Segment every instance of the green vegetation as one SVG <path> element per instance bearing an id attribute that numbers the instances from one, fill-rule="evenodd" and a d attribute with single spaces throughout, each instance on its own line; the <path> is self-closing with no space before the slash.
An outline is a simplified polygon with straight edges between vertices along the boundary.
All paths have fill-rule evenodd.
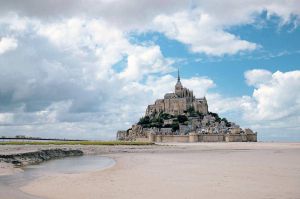
<path id="1" fill-rule="evenodd" d="M 166 124 L 162 127 L 167 128 L 172 128 L 172 125 L 170 124 Z"/>
<path id="2" fill-rule="evenodd" d="M 225 118 L 223 118 L 221 119 L 217 113 L 209 112 L 209 116 L 210 115 L 214 117 L 216 122 L 219 122 L 224 121 L 226 126 L 229 127 L 231 126 L 230 122 L 227 122 L 229 121 Z"/>
<path id="3" fill-rule="evenodd" d="M 178 121 L 173 121 L 173 122 L 171 126 L 173 132 L 177 131 L 178 129 L 179 131 L 179 125 Z"/>
<path id="4" fill-rule="evenodd" d="M 160 112 L 159 117 L 160 117 L 165 120 L 167 119 L 171 119 L 176 117 L 167 113 Z"/>
<path id="5" fill-rule="evenodd" d="M 182 124 L 183 123 L 187 121 L 188 121 L 188 120 L 187 116 L 183 115 L 178 115 L 177 118 L 178 122 Z"/>
<path id="6" fill-rule="evenodd" d="M 167 113 L 161 112 L 157 113 L 157 112 L 154 113 L 150 116 L 141 117 L 138 123 L 140 125 L 144 128 L 150 128 L 154 127 L 159 128 L 172 128 L 173 132 L 178 130 L 180 124 L 184 125 L 188 125 L 189 123 L 189 118 L 187 117 L 199 117 L 201 121 L 204 117 L 204 114 L 197 111 L 192 107 L 189 107 L 184 113 L 183 115 L 174 116 Z M 215 118 L 215 121 L 219 123 L 223 121 L 227 127 L 231 126 L 230 122 L 228 122 L 226 118 L 220 118 L 218 114 L 217 113 L 209 112 L 209 116 L 210 115 Z M 165 119 L 166 120 L 172 120 L 172 123 L 168 124 L 164 124 Z M 211 125 L 208 121 L 207 126 Z"/>
<path id="7" fill-rule="evenodd" d="M 194 117 L 198 116 L 197 115 L 197 113 L 194 108 L 194 107 L 190 106 L 186 111 L 183 112 L 189 116 Z"/>
<path id="8" fill-rule="evenodd" d="M 216 122 L 221 122 L 221 119 L 217 113 L 209 112 L 209 116 L 210 115 L 214 117 Z"/>
<path id="9" fill-rule="evenodd" d="M 140 125 L 144 127 L 142 128 L 149 128 L 154 127 L 161 128 L 163 125 L 163 119 L 160 117 L 155 117 L 151 118 L 148 116 L 147 116 L 140 118 L 140 119 L 138 123 Z"/>
<path id="10" fill-rule="evenodd" d="M 0 142 L 0 145 L 152 145 L 155 143 L 149 142 L 145 142 L 127 141 L 43 141 L 13 141 L 11 142 Z"/>
<path id="11" fill-rule="evenodd" d="M 204 114 L 199 112 L 198 110 L 196 113 L 201 120 L 204 118 Z"/>
<path id="12" fill-rule="evenodd" d="M 180 115 L 176 116 L 168 114 L 169 113 L 159 112 L 161 113 L 156 113 L 150 116 L 147 116 L 140 118 L 139 122 L 137 124 L 141 125 L 144 128 L 150 128 L 154 127 L 159 128 L 172 128 L 172 131 L 175 131 L 179 129 L 179 124 L 182 124 L 187 125 L 188 123 L 188 117 L 185 115 Z M 165 124 L 164 126 L 164 121 L 167 120 L 169 120 L 172 119 L 172 124 Z M 196 115 L 196 116 L 201 114 L 196 113 L 193 108 L 192 106 L 189 110 L 189 111 L 195 113 Z"/>
<path id="13" fill-rule="evenodd" d="M 178 116 L 171 115 L 167 113 L 161 112 L 158 113 L 156 112 L 149 116 L 142 117 L 138 123 L 140 126 L 141 124 L 143 128 L 150 128 L 154 127 L 159 128 L 172 128 L 173 133 L 174 132 L 178 130 L 179 130 L 179 125 L 188 125 L 190 121 L 188 117 L 197 117 L 201 119 L 199 120 L 203 120 L 204 116 L 204 114 L 199 112 L 200 111 L 195 111 L 194 107 L 189 107 L 184 113 L 183 115 L 176 115 Z M 225 118 L 220 118 L 218 114 L 217 113 L 209 112 L 208 114 L 215 118 L 215 121 L 219 123 L 223 121 L 227 127 L 231 127 L 231 123 Z M 168 124 L 164 124 L 165 119 L 166 120 L 173 120 Z M 206 125 L 206 126 L 210 126 L 211 124 L 209 121 Z"/>
<path id="14" fill-rule="evenodd" d="M 138 123 L 140 125 L 144 127 L 142 128 L 150 128 L 154 127 L 159 128 L 165 127 L 163 128 L 172 128 L 172 131 L 175 131 L 179 129 L 179 124 L 183 124 L 187 125 L 188 121 L 188 117 L 186 115 L 182 115 L 174 116 L 167 113 L 160 112 L 160 113 L 154 116 L 148 117 L 150 116 L 141 117 Z M 164 126 L 164 120 L 168 120 L 169 119 L 173 119 L 172 124 L 165 124 Z"/>
<path id="15" fill-rule="evenodd" d="M 143 126 L 144 125 L 150 124 L 151 122 L 151 121 L 149 116 L 147 116 L 140 118 L 139 122 L 138 123 L 138 124 Z"/>
<path id="16" fill-rule="evenodd" d="M 167 127 L 162 124 L 164 124 L 164 120 L 175 118 L 175 117 L 167 113 L 159 112 L 161 113 L 156 113 L 152 115 L 150 116 L 152 117 L 147 116 L 140 118 L 139 122 L 137 123 L 142 126 L 144 127 L 142 128 L 150 128 L 154 127 L 158 128 Z"/>
<path id="17" fill-rule="evenodd" d="M 226 118 L 222 118 L 221 121 L 224 121 L 226 126 L 226 127 L 230 127 L 231 126 L 230 122 L 228 122 Z"/>
<path id="18" fill-rule="evenodd" d="M 186 114 L 191 117 L 200 117 L 198 118 L 203 119 L 204 115 L 198 111 L 195 111 L 194 106 L 193 108 L 192 106 L 188 108 L 187 111 L 183 112 Z"/>

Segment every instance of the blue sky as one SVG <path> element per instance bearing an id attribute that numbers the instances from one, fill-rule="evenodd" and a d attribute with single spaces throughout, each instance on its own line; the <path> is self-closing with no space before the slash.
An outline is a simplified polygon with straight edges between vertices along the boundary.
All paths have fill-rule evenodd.
<path id="1" fill-rule="evenodd" d="M 244 128 L 248 127 L 258 132 L 259 139 L 265 141 L 300 141 L 300 135 L 300 16 L 300 6 L 298 0 L 282 1 L 261 0 L 243 1 L 230 0 L 222 1 L 207 0 L 181 1 L 137 0 L 127 1 L 111 0 L 84 1 L 70 1 L 58 2 L 30 0 L 25 3 L 16 1 L 0 2 L 0 135 L 9 136 L 24 134 L 29 136 L 94 139 L 114 139 L 116 130 L 128 128 L 144 114 L 147 105 L 162 97 L 164 93 L 172 91 L 176 80 L 176 72 L 179 67 L 184 86 L 193 90 L 197 97 L 207 96 L 210 110 L 239 124 Z"/>
<path id="2" fill-rule="evenodd" d="M 299 70 L 300 56 L 300 29 L 298 28 L 294 29 L 291 24 L 287 24 L 281 27 L 279 25 L 278 19 L 274 19 L 265 21 L 264 27 L 259 27 L 259 28 L 252 24 L 251 25 L 239 26 L 231 28 L 230 32 L 237 35 L 241 38 L 262 45 L 259 49 L 253 52 L 248 52 L 235 55 L 219 57 L 212 56 L 208 56 L 204 54 L 197 54 L 189 52 L 188 47 L 177 41 L 166 38 L 163 34 L 153 32 L 144 34 L 135 35 L 134 39 L 140 42 L 145 42 L 152 41 L 159 45 L 163 54 L 168 57 L 179 58 L 184 59 L 178 66 L 181 72 L 181 76 L 188 78 L 189 77 L 197 75 L 202 76 L 207 76 L 214 80 L 218 86 L 217 91 L 229 96 L 251 95 L 254 90 L 246 84 L 244 76 L 245 71 L 253 69 L 265 69 L 274 72 L 279 70 L 285 72 L 293 70 Z M 265 20 L 263 15 L 256 20 Z M 176 70 L 173 74 L 176 75 Z"/>

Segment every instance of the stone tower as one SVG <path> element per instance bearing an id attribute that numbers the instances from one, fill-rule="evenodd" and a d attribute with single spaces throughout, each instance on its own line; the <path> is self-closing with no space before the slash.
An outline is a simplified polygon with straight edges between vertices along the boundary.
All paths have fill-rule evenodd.
<path id="1" fill-rule="evenodd" d="M 178 75 L 177 82 L 175 86 L 175 94 L 178 94 L 182 91 L 183 87 L 180 80 L 179 68 L 178 71 Z"/>

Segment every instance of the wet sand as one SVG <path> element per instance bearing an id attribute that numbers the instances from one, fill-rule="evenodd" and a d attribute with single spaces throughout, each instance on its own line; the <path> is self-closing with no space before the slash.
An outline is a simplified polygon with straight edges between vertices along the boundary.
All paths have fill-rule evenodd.
<path id="1" fill-rule="evenodd" d="M 196 144 L 178 144 L 170 146 L 131 147 L 111 148 L 87 147 L 83 149 L 87 153 L 104 153 L 117 161 L 116 165 L 106 170 L 75 174 L 62 174 L 42 177 L 29 183 L 21 188 L 23 192 L 42 198 L 73 198 L 120 198 L 124 199 L 141 198 L 223 198 L 289 198 L 300 198 L 300 143 L 198 143 Z"/>

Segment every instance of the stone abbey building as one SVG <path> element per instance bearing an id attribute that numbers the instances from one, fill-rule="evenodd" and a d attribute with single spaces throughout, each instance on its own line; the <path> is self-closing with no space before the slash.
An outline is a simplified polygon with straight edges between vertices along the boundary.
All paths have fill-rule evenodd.
<path id="1" fill-rule="evenodd" d="M 208 113 L 208 106 L 206 98 L 195 98 L 192 91 L 188 89 L 183 87 L 181 81 L 180 82 L 179 70 L 178 72 L 178 78 L 177 82 L 175 86 L 175 92 L 173 93 L 168 93 L 164 95 L 164 99 L 159 99 L 154 102 L 156 103 L 152 105 L 148 105 L 146 112 L 146 116 L 149 116 L 155 113 L 163 112 L 172 115 L 182 115 L 188 108 L 193 107 L 194 110 L 201 113 L 206 114 Z"/>
<path id="2" fill-rule="evenodd" d="M 165 94 L 163 99 L 156 100 L 154 104 L 148 106 L 146 110 L 145 116 L 141 118 L 137 124 L 132 125 L 132 127 L 125 131 L 117 131 L 117 140 L 131 140 L 157 142 L 235 142 L 257 142 L 257 133 L 255 133 L 250 129 L 241 129 L 239 126 L 232 122 L 228 122 L 226 118 L 221 118 L 215 113 L 209 112 L 206 98 L 196 98 L 191 90 L 183 87 L 180 80 L 179 71 L 174 93 L 169 93 Z"/>

